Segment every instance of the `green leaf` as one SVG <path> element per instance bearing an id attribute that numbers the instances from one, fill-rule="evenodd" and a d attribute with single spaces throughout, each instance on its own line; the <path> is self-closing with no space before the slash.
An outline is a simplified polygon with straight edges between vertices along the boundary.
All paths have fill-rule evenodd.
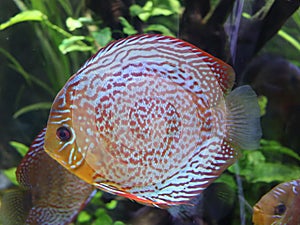
<path id="1" fill-rule="evenodd" d="M 277 141 L 269 140 L 262 139 L 260 142 L 261 146 L 261 150 L 265 152 L 274 152 L 286 155 L 291 157 L 300 161 L 300 156 L 294 151 L 293 150 L 283 146 L 278 142 Z"/>
<path id="2" fill-rule="evenodd" d="M 41 103 L 37 103 L 30 105 L 26 106 L 20 109 L 16 112 L 14 113 L 13 118 L 17 118 L 21 115 L 22 115 L 31 111 L 45 109 L 49 110 L 51 107 L 52 103 L 50 102 L 39 102 Z"/>
<path id="3" fill-rule="evenodd" d="M 268 101 L 267 97 L 262 95 L 258 97 L 258 102 L 260 109 L 260 115 L 262 116 L 266 114 L 266 109 Z"/>
<path id="4" fill-rule="evenodd" d="M 251 15 L 245 12 L 244 13 L 243 11 L 242 16 L 247 19 L 251 19 Z"/>
<path id="5" fill-rule="evenodd" d="M 65 38 L 62 42 L 63 45 L 70 45 L 78 41 L 81 41 L 86 39 L 86 37 L 84 36 L 73 36 L 69 38 Z"/>
<path id="6" fill-rule="evenodd" d="M 141 20 L 145 22 L 149 20 L 150 17 L 157 16 L 169 16 L 176 13 L 179 13 L 180 11 L 181 6 L 179 1 L 177 0 L 169 0 L 162 2 L 160 1 L 148 0 L 143 7 L 136 5 L 132 5 L 131 9 L 130 7 L 130 12 L 132 16 L 138 16 Z"/>
<path id="7" fill-rule="evenodd" d="M 72 36 L 72 37 L 64 39 L 60 45 L 59 46 L 59 50 L 64 54 L 74 51 L 92 51 L 94 47 L 86 45 L 79 41 L 88 40 L 87 37 L 83 36 Z"/>
<path id="8" fill-rule="evenodd" d="M 27 10 L 29 11 L 24 11 L 16 15 L 8 20 L 8 21 L 1 24 L 0 25 L 0 30 L 3 30 L 11 26 L 21 22 L 30 21 L 40 21 L 47 20 L 47 16 L 42 13 L 41 11 L 37 10 Z"/>
<path id="9" fill-rule="evenodd" d="M 178 14 L 179 12 L 180 14 L 181 9 L 181 5 L 179 0 L 168 0 L 168 6 L 170 10 L 173 10 L 171 11 Z"/>
<path id="10" fill-rule="evenodd" d="M 78 222 L 80 223 L 84 223 L 90 221 L 91 217 L 91 215 L 90 215 L 85 211 L 81 211 L 78 216 L 77 219 Z"/>
<path id="11" fill-rule="evenodd" d="M 111 28 L 107 27 L 105 28 L 104 28 L 98 31 L 92 32 L 92 35 L 96 42 L 102 47 L 108 44 L 112 39 L 112 35 Z"/>
<path id="12" fill-rule="evenodd" d="M 88 17 L 79 17 L 78 20 L 79 21 L 82 23 L 89 24 L 93 22 L 93 19 Z"/>
<path id="13" fill-rule="evenodd" d="M 265 156 L 259 151 L 251 151 L 253 152 L 248 152 L 248 154 L 246 154 L 247 159 L 247 163 L 255 166 L 256 165 L 264 163 L 266 160 Z"/>
<path id="14" fill-rule="evenodd" d="M 105 209 L 101 208 L 96 210 L 95 214 L 97 217 L 97 219 L 91 224 L 96 225 L 111 225 L 113 224 L 113 220 L 111 218 L 107 213 Z"/>
<path id="15" fill-rule="evenodd" d="M 103 195 L 102 191 L 97 191 L 93 197 L 90 202 L 92 203 L 90 204 L 97 206 L 98 208 L 102 207 L 106 206 L 105 205 L 101 199 L 102 195 Z"/>
<path id="16" fill-rule="evenodd" d="M 69 31 L 73 31 L 77 29 L 82 27 L 83 25 L 81 21 L 76 19 L 74 19 L 70 17 L 68 17 L 66 21 L 66 26 L 68 27 Z"/>
<path id="17" fill-rule="evenodd" d="M 135 16 L 137 16 L 145 11 L 143 9 L 140 5 L 134 4 L 132 5 L 131 5 L 129 9 L 130 11 L 130 15 L 134 17 Z"/>
<path id="18" fill-rule="evenodd" d="M 2 171 L 3 173 L 13 184 L 18 185 L 18 183 L 16 177 L 16 170 L 17 168 L 15 167 L 13 167 Z"/>
<path id="19" fill-rule="evenodd" d="M 124 17 L 119 17 L 120 23 L 121 23 L 123 27 L 123 31 L 125 34 L 130 35 L 137 34 L 138 32 Z"/>
<path id="20" fill-rule="evenodd" d="M 83 46 L 80 44 L 71 44 L 73 45 L 65 46 L 60 45 L 59 47 L 60 51 L 64 54 L 66 54 L 70 52 L 78 51 L 85 52 L 89 51 L 93 51 L 95 49 L 91 46 Z"/>
<path id="21" fill-rule="evenodd" d="M 279 37 L 280 36 L 288 42 L 295 48 L 299 51 L 300 51 L 300 41 L 296 40 L 296 39 L 286 32 L 282 30 L 279 30 L 278 33 Z"/>
<path id="22" fill-rule="evenodd" d="M 274 181 L 283 182 L 287 180 L 299 179 L 300 169 L 298 166 L 289 164 L 283 164 L 280 162 L 267 162 L 265 157 L 262 153 L 260 149 L 255 151 L 244 151 L 243 157 L 238 161 L 239 169 L 239 175 L 244 176 L 247 181 L 251 183 L 261 182 L 265 182 L 269 183 Z M 235 174 L 235 170 L 233 166 L 232 166 L 227 169 L 231 172 Z"/>
<path id="23" fill-rule="evenodd" d="M 292 17 L 293 17 L 294 20 L 298 27 L 300 28 L 300 9 L 297 9 L 299 10 L 295 12 Z"/>
<path id="24" fill-rule="evenodd" d="M 10 145 L 16 149 L 19 154 L 20 154 L 23 158 L 28 151 L 29 149 L 30 148 L 22 143 L 14 141 L 12 141 L 8 143 L 10 144 Z"/>
<path id="25" fill-rule="evenodd" d="M 166 26 L 159 24 L 153 24 L 151 25 L 150 25 L 144 29 L 144 32 L 155 31 L 159 32 L 164 35 L 168 36 L 172 36 L 175 37 L 175 36 Z"/>
<path id="26" fill-rule="evenodd" d="M 160 8 L 156 7 L 158 8 L 154 8 L 151 13 L 151 16 L 160 16 L 160 15 L 164 16 L 168 16 L 173 14 L 175 12 L 172 12 L 172 11 L 168 9 Z"/>
<path id="27" fill-rule="evenodd" d="M 111 210 L 115 209 L 118 203 L 116 200 L 113 200 L 108 203 L 106 203 L 106 208 L 110 210 Z"/>
<path id="28" fill-rule="evenodd" d="M 286 165 L 279 163 L 267 163 L 269 162 L 265 163 L 259 164 L 252 168 L 250 172 L 248 169 L 248 176 L 246 176 L 247 180 L 251 182 L 266 182 L 268 183 L 276 181 L 280 182 L 284 182 L 288 180 L 290 180 L 299 179 L 300 169 L 298 166 Z"/>
<path id="29" fill-rule="evenodd" d="M 138 15 L 139 19 L 140 19 L 144 22 L 148 22 L 147 21 L 151 16 L 152 15 L 148 12 L 143 12 Z"/>
<path id="30" fill-rule="evenodd" d="M 143 10 L 142 12 L 138 14 L 139 19 L 140 19 L 145 22 L 150 18 L 152 9 L 153 9 L 153 2 L 150 0 L 151 1 L 147 1 L 143 7 L 142 10 Z"/>
<path id="31" fill-rule="evenodd" d="M 126 224 L 121 221 L 117 221 L 112 224 L 114 225 L 124 225 Z"/>

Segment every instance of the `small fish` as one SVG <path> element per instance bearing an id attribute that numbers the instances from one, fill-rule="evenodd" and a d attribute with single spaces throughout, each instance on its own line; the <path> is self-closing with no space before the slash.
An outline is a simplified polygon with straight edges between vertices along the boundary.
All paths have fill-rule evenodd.
<path id="1" fill-rule="evenodd" d="M 93 193 L 94 187 L 83 181 L 71 173 L 46 154 L 43 148 L 44 142 L 45 128 L 36 138 L 31 145 L 29 150 L 18 167 L 16 174 L 20 187 L 7 191 L 2 198 L 0 205 L 0 221 L 6 225 L 58 225 L 56 224 L 65 225 L 71 223 L 79 212 L 88 202 Z"/>
<path id="2" fill-rule="evenodd" d="M 104 191 L 131 199 L 144 204 L 163 208 L 186 203 L 199 194 L 229 166 L 237 160 L 239 148 L 257 149 L 261 135 L 257 97 L 253 90 L 248 86 L 240 87 L 231 92 L 235 78 L 234 71 L 229 65 L 188 43 L 172 37 L 145 34 L 129 37 L 109 44 L 92 57 L 76 74 L 72 76 L 55 98 L 49 116 L 45 138 L 45 151 L 60 164 L 85 181 Z"/>
<path id="3" fill-rule="evenodd" d="M 254 211 L 252 220 L 255 225 L 300 225 L 300 179 L 298 180 L 292 180 L 294 181 L 279 184 L 266 194 L 258 201 L 253 208 Z"/>

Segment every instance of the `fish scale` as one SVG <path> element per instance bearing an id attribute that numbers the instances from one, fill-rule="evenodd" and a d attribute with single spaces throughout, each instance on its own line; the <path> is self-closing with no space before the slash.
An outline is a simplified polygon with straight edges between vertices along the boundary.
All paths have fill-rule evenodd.
<path id="1" fill-rule="evenodd" d="M 126 132 L 121 130 L 121 132 L 116 131 L 117 135 L 115 135 L 116 139 L 115 141 L 113 136 L 108 138 L 114 143 L 118 143 L 118 141 L 121 145 L 123 139 L 123 145 L 127 146 L 130 149 L 134 149 L 136 145 L 136 140 L 132 140 L 132 136 L 134 136 L 134 134 L 130 133 L 130 135 L 131 136 L 126 135 L 128 133 Z M 116 111 L 117 118 L 121 117 L 128 118 L 127 116 L 122 114 L 124 112 L 131 112 L 131 109 L 125 110 L 127 109 L 122 109 L 118 111 L 118 110 L 119 109 L 115 108 L 111 111 Z M 121 124 L 116 124 L 114 119 L 110 117 L 109 119 L 108 117 L 108 122 L 115 124 L 116 129 L 120 129 L 122 128 Z M 164 155 L 162 151 L 167 148 L 162 148 L 164 149 L 159 149 L 157 150 L 155 155 L 158 156 Z M 123 93 L 122 98 L 119 103 L 124 102 L 123 99 L 129 99 L 131 98 L 127 98 L 127 93 Z M 134 161 L 130 154 L 130 164 L 132 167 L 136 167 L 136 164 L 132 161 Z M 145 146 L 145 148 L 137 155 L 141 155 L 142 153 L 147 151 L 147 149 L 151 149 L 150 146 Z M 123 159 L 124 160 L 125 158 L 123 154 L 122 156 L 122 150 L 121 150 L 119 151 L 118 152 L 118 157 Z M 168 164 L 164 164 L 167 165 L 164 167 L 166 167 L 163 171 L 167 173 L 168 172 L 170 168 Z M 197 131 L 199 126 L 196 126 L 196 128 L 194 133 L 196 134 L 200 131 Z M 147 142 L 145 143 L 153 144 L 153 141 L 147 140 Z M 156 129 L 154 128 L 156 127 L 152 125 L 153 129 L 157 131 L 159 127 L 159 124 Z M 140 89 L 141 87 L 140 82 L 136 82 Z M 119 169 L 118 167 L 117 171 L 119 171 L 123 169 L 121 165 Z M 135 99 L 131 104 L 129 104 L 129 109 L 132 104 L 134 104 Z M 115 152 L 115 148 L 111 148 L 112 152 Z M 159 94 L 157 93 L 151 93 L 155 96 Z M 121 104 L 112 104 L 115 106 L 119 106 Z M 168 96 L 168 101 L 170 101 L 171 96 Z M 155 140 L 155 138 L 151 136 L 151 140 Z M 112 166 L 108 166 L 109 170 L 111 170 Z M 160 170 L 159 173 L 161 177 L 162 175 L 161 171 Z M 100 168 L 103 168 L 103 165 L 99 165 Z M 123 134 L 125 134 L 125 138 L 122 138 Z M 134 146 L 128 146 L 128 144 L 132 144 Z M 154 176 L 148 173 L 149 176 L 152 177 Z M 103 170 L 102 173 L 108 173 L 108 171 L 104 172 Z M 151 120 L 153 124 L 153 117 L 152 117 Z M 137 114 L 141 114 L 141 112 L 137 112 Z M 164 131 L 159 132 L 158 130 L 159 133 L 164 133 Z M 180 147 L 184 148 L 187 146 L 182 146 Z M 177 153 L 176 157 L 180 157 Z M 182 155 L 185 152 L 181 151 Z M 159 179 L 159 176 L 154 178 Z M 126 126 L 125 129 L 129 129 Z M 160 140 L 161 144 L 163 140 Z M 188 153 L 191 151 L 185 151 Z M 140 168 L 137 168 L 137 170 L 140 170 Z M 187 143 L 192 143 L 190 142 L 184 142 Z M 116 158 L 115 154 L 113 157 Z M 149 78 L 147 80 L 149 83 Z M 156 81 L 158 80 L 160 79 L 156 79 Z M 97 115 L 101 115 L 100 113 Z M 147 116 L 151 116 L 151 114 L 149 115 Z M 193 140 L 191 140 L 192 142 L 193 144 Z M 139 175 L 137 171 L 137 175 Z M 139 165 L 142 166 L 144 165 Z M 150 172 L 152 171 L 151 169 Z"/>
<path id="2" fill-rule="evenodd" d="M 205 188 L 236 159 L 238 147 L 229 141 L 235 139 L 227 134 L 232 125 L 226 122 L 227 117 L 231 115 L 230 108 L 234 111 L 234 107 L 228 107 L 224 96 L 228 94 L 233 85 L 234 77 L 233 69 L 228 65 L 192 45 L 178 39 L 157 35 L 138 35 L 114 42 L 102 49 L 85 64 L 66 84 L 54 100 L 48 121 L 45 148 L 49 155 L 79 177 L 103 190 L 139 201 L 145 204 L 151 204 L 161 207 L 168 205 L 184 203 L 201 192 Z M 240 98 L 244 91 L 251 95 L 251 99 L 256 105 L 251 109 L 245 108 L 245 118 L 239 115 L 238 119 L 244 119 L 254 124 L 241 128 L 250 130 L 244 133 L 233 129 L 233 136 L 259 132 L 258 123 L 259 112 L 255 94 L 244 87 L 235 97 Z M 71 135 L 67 141 L 54 141 L 49 139 L 62 127 Z M 247 116 L 247 111 L 254 111 L 254 116 Z M 255 146 L 258 142 L 258 138 L 254 137 Z M 243 135 L 238 139 L 243 140 Z"/>

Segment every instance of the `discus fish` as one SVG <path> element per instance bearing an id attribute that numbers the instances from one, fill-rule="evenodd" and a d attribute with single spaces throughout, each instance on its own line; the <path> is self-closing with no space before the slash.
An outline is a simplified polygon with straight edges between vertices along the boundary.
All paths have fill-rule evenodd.
<path id="1" fill-rule="evenodd" d="M 71 223 L 76 216 L 87 203 L 92 195 L 94 188 L 71 173 L 46 154 L 43 148 L 44 142 L 45 128 L 36 138 L 30 147 L 29 151 L 22 160 L 16 171 L 17 179 L 21 187 L 7 191 L 4 195 L 0 204 L 0 221 L 6 225 L 46 225 L 55 225 L 59 224 L 63 225 Z"/>
<path id="2" fill-rule="evenodd" d="M 300 225 L 300 179 L 298 180 L 294 180 L 290 182 L 282 183 L 273 188 L 273 189 L 263 196 L 253 208 L 254 211 L 253 216 L 253 223 L 256 225 Z"/>
<path id="3" fill-rule="evenodd" d="M 100 189 L 113 194 L 120 195 L 144 204 L 162 208 L 185 203 L 199 194 L 230 165 L 235 162 L 240 148 L 253 149 L 258 147 L 261 134 L 259 119 L 259 110 L 256 94 L 249 86 L 242 86 L 229 93 L 234 83 L 235 75 L 233 70 L 229 65 L 188 43 L 172 37 L 148 34 L 129 37 L 109 44 L 97 53 L 74 75 L 70 78 L 54 100 L 49 116 L 45 138 L 45 151 L 67 169 L 82 179 Z"/>

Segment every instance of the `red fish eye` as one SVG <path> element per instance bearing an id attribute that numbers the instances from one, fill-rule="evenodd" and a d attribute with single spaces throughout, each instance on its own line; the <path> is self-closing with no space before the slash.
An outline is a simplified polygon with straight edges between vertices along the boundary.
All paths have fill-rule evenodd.
<path id="1" fill-rule="evenodd" d="M 59 127 L 56 132 L 56 135 L 60 140 L 65 142 L 66 141 L 70 140 L 71 136 L 71 132 L 67 127 L 61 126 L 63 127 Z"/>
<path id="2" fill-rule="evenodd" d="M 285 205 L 281 203 L 282 204 L 280 204 L 275 207 L 274 214 L 276 215 L 280 215 L 284 214 L 286 210 L 286 206 Z"/>

